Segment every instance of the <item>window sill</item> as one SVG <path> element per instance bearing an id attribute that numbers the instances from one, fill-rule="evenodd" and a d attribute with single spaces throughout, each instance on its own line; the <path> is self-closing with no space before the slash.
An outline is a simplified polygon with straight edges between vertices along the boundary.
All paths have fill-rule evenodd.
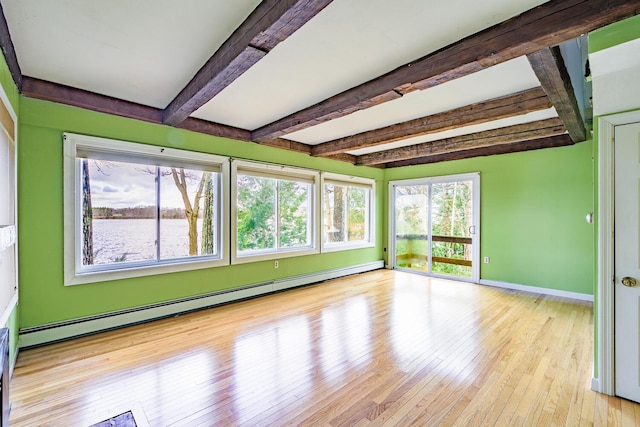
<path id="1" fill-rule="evenodd" d="M 262 261 L 266 261 L 279 259 L 293 257 L 318 254 L 320 253 L 319 249 L 306 249 L 302 250 L 295 250 L 274 252 L 258 254 L 246 255 L 237 255 L 232 258 L 232 264 L 242 264 Z"/>
<path id="2" fill-rule="evenodd" d="M 209 268 L 229 265 L 229 260 L 209 260 L 185 262 L 170 264 L 165 264 L 138 266 L 114 270 L 80 273 L 70 272 L 65 272 L 65 286 L 69 286 L 93 283 L 148 276 Z"/>
<path id="3" fill-rule="evenodd" d="M 375 247 L 375 244 L 370 242 L 366 242 L 364 243 L 353 243 L 349 244 L 331 245 L 324 245 L 322 248 L 322 253 L 342 251 L 358 249 L 370 248 Z"/>

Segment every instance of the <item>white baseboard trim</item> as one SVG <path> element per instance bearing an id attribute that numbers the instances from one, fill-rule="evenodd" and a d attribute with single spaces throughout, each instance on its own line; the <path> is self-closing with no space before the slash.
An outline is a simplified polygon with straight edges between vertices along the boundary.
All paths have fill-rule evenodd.
<path id="1" fill-rule="evenodd" d="M 559 290 L 518 284 L 481 279 L 479 283 L 482 285 L 492 286 L 501 288 L 510 289 L 542 294 L 569 298 L 591 302 L 595 301 L 593 295 Z"/>
<path id="2" fill-rule="evenodd" d="M 19 334 L 18 347 L 22 349 L 54 342 L 143 322 L 210 307 L 226 303 L 249 298 L 287 289 L 359 273 L 380 269 L 384 267 L 383 260 L 340 269 L 325 271 L 287 278 L 204 295 L 108 313 L 28 328 L 20 329 Z"/>
<path id="3" fill-rule="evenodd" d="M 599 379 L 594 377 L 592 377 L 591 382 L 591 390 L 595 391 L 596 392 L 602 393 L 601 384 Z"/>
<path id="4" fill-rule="evenodd" d="M 300 286 L 341 277 L 385 268 L 383 260 L 373 262 L 339 269 L 320 272 L 288 278 L 275 280 L 273 283 L 274 291 L 278 291 Z"/>

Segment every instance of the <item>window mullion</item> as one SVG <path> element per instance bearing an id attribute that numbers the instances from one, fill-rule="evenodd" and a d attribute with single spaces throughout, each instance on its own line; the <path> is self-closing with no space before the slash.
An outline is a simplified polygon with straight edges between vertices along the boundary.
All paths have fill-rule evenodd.
<path id="1" fill-rule="evenodd" d="M 349 199 L 350 187 L 345 187 L 345 191 L 343 193 L 343 207 L 344 205 L 343 214 L 343 223 L 344 227 L 343 242 L 349 242 L 348 236 L 349 232 L 349 217 L 348 213 L 349 209 Z"/>
<path id="2" fill-rule="evenodd" d="M 280 240 L 281 218 L 280 195 L 280 180 L 275 180 L 275 208 L 276 218 L 275 237 L 274 235 L 275 241 L 275 248 L 277 252 L 280 248 Z"/>
<path id="3" fill-rule="evenodd" d="M 161 186 L 160 179 L 160 167 L 156 166 L 155 188 L 156 192 L 156 253 L 156 260 L 160 260 L 161 249 L 160 244 L 161 246 L 160 237 L 160 214 L 161 216 L 160 207 L 160 184 Z"/>

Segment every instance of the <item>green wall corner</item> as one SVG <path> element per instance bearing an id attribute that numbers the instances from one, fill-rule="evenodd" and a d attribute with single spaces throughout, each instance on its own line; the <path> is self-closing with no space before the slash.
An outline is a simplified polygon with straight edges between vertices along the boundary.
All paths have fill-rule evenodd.
<path id="1" fill-rule="evenodd" d="M 594 257 L 593 224 L 588 224 L 585 219 L 587 213 L 594 212 L 592 185 L 592 140 L 571 146 L 494 156 L 386 170 L 387 181 L 475 172 L 480 172 L 481 201 L 480 232 L 481 257 L 490 256 L 491 264 L 481 264 L 481 280 L 540 287 L 589 295 L 593 295 L 593 261 Z"/>

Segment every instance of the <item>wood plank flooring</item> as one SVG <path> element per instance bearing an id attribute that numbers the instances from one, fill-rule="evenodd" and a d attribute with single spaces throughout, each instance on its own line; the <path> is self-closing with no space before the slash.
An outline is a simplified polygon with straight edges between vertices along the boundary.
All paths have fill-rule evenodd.
<path id="1" fill-rule="evenodd" d="M 20 352 L 11 386 L 11 426 L 87 426 L 126 411 L 136 405 L 143 410 L 150 426 L 276 426 L 285 425 L 324 426 L 423 426 L 436 425 L 457 426 L 530 425 L 613 426 L 640 425 L 640 405 L 590 391 L 593 361 L 593 312 L 591 303 L 437 279 L 395 271 L 379 270 L 254 299 Z"/>

